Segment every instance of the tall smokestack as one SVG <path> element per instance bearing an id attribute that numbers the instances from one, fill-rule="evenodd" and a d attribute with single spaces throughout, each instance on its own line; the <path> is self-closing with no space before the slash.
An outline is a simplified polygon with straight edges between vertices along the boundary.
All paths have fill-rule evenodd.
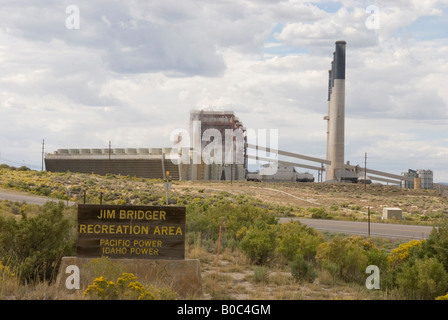
<path id="1" fill-rule="evenodd" d="M 328 117 L 325 118 L 328 120 L 327 149 L 327 160 L 331 160 L 331 164 L 326 171 L 326 180 L 339 180 L 340 176 L 337 172 L 343 170 L 344 158 L 345 104 L 345 77 L 346 45 L 346 41 L 337 41 L 335 44 L 335 51 L 333 55 L 333 60 L 331 66 L 331 70 L 329 73 L 329 90 Z"/>

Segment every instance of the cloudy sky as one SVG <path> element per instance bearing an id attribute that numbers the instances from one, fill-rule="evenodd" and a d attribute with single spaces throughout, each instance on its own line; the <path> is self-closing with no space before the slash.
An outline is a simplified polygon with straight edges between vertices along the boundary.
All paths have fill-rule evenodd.
<path id="1" fill-rule="evenodd" d="M 166 147 L 172 145 L 169 133 L 178 128 L 188 128 L 189 111 L 193 109 L 234 111 L 248 129 L 278 129 L 280 149 L 325 159 L 326 141 L 327 81 L 335 40 L 347 40 L 345 158 L 353 164 L 364 165 L 364 153 L 368 153 L 368 167 L 399 174 L 410 169 L 433 169 L 436 182 L 448 181 L 448 0 L 338 1 L 214 0 L 126 0 L 39 0 L 0 0 L 0 162 L 40 169 L 42 139 L 47 153 L 62 148 L 107 148 L 110 140 L 113 147 Z"/>

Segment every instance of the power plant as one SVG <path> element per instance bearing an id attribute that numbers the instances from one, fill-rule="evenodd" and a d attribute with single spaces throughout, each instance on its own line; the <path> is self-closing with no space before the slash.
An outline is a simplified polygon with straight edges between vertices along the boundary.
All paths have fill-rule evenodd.
<path id="1" fill-rule="evenodd" d="M 348 178 L 354 178 L 350 171 L 344 170 L 344 152 L 345 146 L 344 142 L 345 130 L 345 79 L 346 57 L 346 41 L 337 41 L 335 50 L 333 54 L 333 60 L 329 71 L 328 92 L 328 115 L 323 118 L 327 121 L 327 152 L 326 159 L 331 162 L 326 171 L 326 181 L 330 181 L 335 180 L 340 182 Z"/>
<path id="2" fill-rule="evenodd" d="M 169 171 L 170 178 L 176 180 L 245 180 L 247 168 L 244 126 L 232 111 L 205 111 L 191 110 L 190 115 L 190 129 L 186 136 L 179 135 L 176 139 L 174 147 L 162 148 L 111 148 L 81 149 L 59 149 L 54 153 L 45 155 L 45 163 L 47 171 L 60 172 L 66 172 L 93 173 L 102 175 L 111 174 L 127 175 L 146 178 L 161 179 L 166 177 L 166 172 Z M 187 145 L 183 147 L 175 146 L 184 138 L 188 139 Z"/>
<path id="3" fill-rule="evenodd" d="M 177 180 L 247 180 L 281 182 L 291 181 L 298 182 L 314 182 L 314 177 L 308 173 L 300 173 L 294 168 L 298 167 L 318 171 L 319 181 L 324 182 L 323 176 L 325 171 L 325 182 L 339 182 L 364 183 L 377 181 L 409 188 L 432 188 L 432 170 L 414 170 L 398 175 L 349 164 L 345 159 L 345 89 L 346 67 L 346 41 L 336 41 L 330 70 L 328 70 L 328 95 L 327 99 L 328 113 L 323 119 L 327 121 L 326 142 L 326 158 L 322 159 L 301 154 L 284 151 L 248 142 L 248 131 L 232 111 L 215 111 L 191 110 L 190 115 L 190 128 L 175 138 L 173 147 L 165 148 L 138 148 L 112 149 L 109 144 L 109 149 L 60 149 L 52 154 L 47 154 L 45 158 L 46 170 L 51 171 L 62 172 L 66 171 L 86 173 L 127 175 L 159 179 L 165 177 L 168 170 L 172 179 Z M 248 172 L 248 159 L 265 162 L 258 172 Z M 264 156 L 268 153 L 277 155 L 274 159 Z M 318 164 L 298 163 L 298 159 Z M 278 159 L 278 156 L 293 158 L 294 160 Z M 256 155 L 250 154 L 249 150 L 256 150 Z"/>

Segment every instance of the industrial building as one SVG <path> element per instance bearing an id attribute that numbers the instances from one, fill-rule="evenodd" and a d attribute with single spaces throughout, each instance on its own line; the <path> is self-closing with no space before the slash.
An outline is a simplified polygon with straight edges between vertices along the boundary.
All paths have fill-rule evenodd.
<path id="1" fill-rule="evenodd" d="M 171 148 L 107 148 L 105 149 L 58 149 L 56 152 L 46 155 L 45 160 L 46 171 L 55 172 L 72 172 L 105 175 L 109 174 L 126 175 L 146 178 L 163 179 L 166 171 L 170 171 L 170 175 L 173 180 L 181 180 L 182 178 L 178 165 L 173 164 L 170 157 Z"/>
<path id="2" fill-rule="evenodd" d="M 275 174 L 271 174 L 271 164 L 266 164 L 262 166 L 258 172 L 247 173 L 247 180 L 253 181 L 274 182 L 314 182 L 314 176 L 308 172 L 302 173 L 298 172 L 294 166 L 280 163 L 277 167 L 277 170 Z M 268 174 L 265 173 L 265 168 L 268 167 Z"/>
<path id="3" fill-rule="evenodd" d="M 401 184 L 402 188 L 421 189 L 433 189 L 433 172 L 430 170 L 419 169 L 417 170 L 408 169 L 408 172 L 404 172 L 403 171 L 402 176 L 410 178 L 414 178 L 409 181 L 403 180 Z"/>
<path id="4" fill-rule="evenodd" d="M 233 111 L 214 111 L 192 110 L 190 113 L 190 136 L 192 137 L 191 150 L 191 155 L 192 163 L 181 167 L 186 173 L 186 180 L 245 180 L 247 168 L 246 138 L 245 129 L 242 123 L 235 115 Z M 213 159 L 206 159 L 208 155 L 213 155 Z M 209 154 L 205 151 L 215 149 Z M 213 151 L 219 151 L 215 155 Z"/>
<path id="5" fill-rule="evenodd" d="M 177 160 L 181 149 L 165 148 L 120 148 L 86 149 L 59 149 L 53 153 L 46 154 L 45 161 L 46 170 L 53 172 L 64 172 L 93 173 L 101 175 L 112 174 L 126 175 L 146 178 L 163 179 L 167 170 L 173 180 L 244 180 L 246 176 L 246 165 L 244 129 L 242 124 L 233 112 L 203 111 L 190 111 L 190 128 L 193 139 L 193 145 L 187 148 L 188 156 L 188 161 L 182 162 Z M 221 144 L 222 158 L 209 164 L 202 156 L 204 150 L 210 143 Z M 214 138 L 221 135 L 222 141 L 216 141 L 206 135 L 211 132 L 215 134 Z M 239 138 L 241 140 L 238 149 L 236 143 Z M 199 161 L 195 161 L 195 156 L 199 156 Z M 225 158 L 230 155 L 230 160 Z"/>

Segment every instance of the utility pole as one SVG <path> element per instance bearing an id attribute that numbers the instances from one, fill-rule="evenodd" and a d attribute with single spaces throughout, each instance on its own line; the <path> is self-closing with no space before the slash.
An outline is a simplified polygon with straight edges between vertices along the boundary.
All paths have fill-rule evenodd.
<path id="1" fill-rule="evenodd" d="M 111 171 L 110 173 L 111 169 L 111 163 L 110 165 L 111 158 L 111 141 L 109 141 L 108 157 L 108 172 L 110 175 Z"/>
<path id="2" fill-rule="evenodd" d="M 365 152 L 365 163 L 364 178 L 364 189 L 366 192 L 366 184 L 367 186 L 366 180 L 367 182 L 366 177 L 366 170 L 367 156 L 367 152 Z"/>
<path id="3" fill-rule="evenodd" d="M 368 237 L 370 237 L 370 205 L 368 208 Z"/>
<path id="4" fill-rule="evenodd" d="M 321 163 L 320 178 L 320 182 L 323 182 L 323 177 L 324 167 L 323 163 Z"/>
<path id="5" fill-rule="evenodd" d="M 41 167 L 41 171 L 43 171 L 44 165 L 44 140 L 43 138 L 42 147 L 42 160 Z"/>

